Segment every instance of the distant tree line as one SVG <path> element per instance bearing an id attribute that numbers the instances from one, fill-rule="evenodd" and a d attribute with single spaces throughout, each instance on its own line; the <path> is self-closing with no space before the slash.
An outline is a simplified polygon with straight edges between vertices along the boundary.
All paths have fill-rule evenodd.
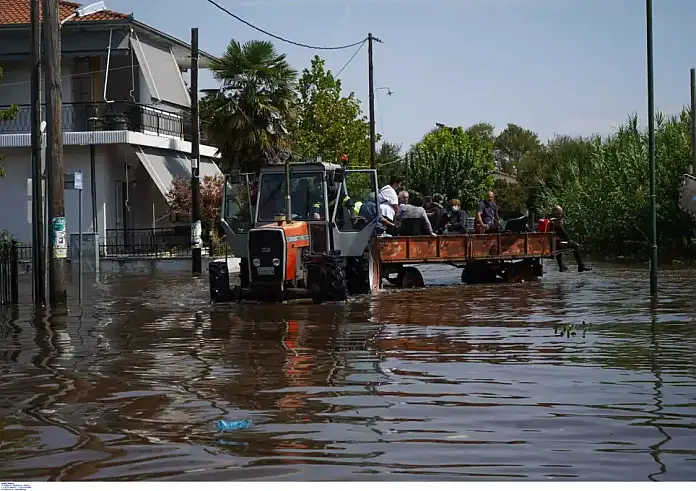
<path id="1" fill-rule="evenodd" d="M 444 194 L 448 199 L 459 198 L 464 208 L 472 209 L 488 190 L 494 190 L 504 215 L 528 212 L 537 216 L 546 215 L 554 204 L 560 204 L 566 211 L 568 227 L 589 251 L 608 256 L 644 257 L 649 240 L 647 135 L 638 129 L 636 117 L 632 117 L 612 135 L 605 137 L 556 136 L 544 144 L 535 132 L 511 123 L 497 134 L 492 124 L 481 122 L 469 127 L 438 127 L 427 133 L 420 141 L 404 151 L 398 143 L 380 142 L 377 159 L 381 181 L 395 171 L 405 176 L 410 190 L 423 195 Z M 288 159 L 313 159 L 320 154 L 325 161 L 339 161 L 341 154 L 349 154 L 352 166 L 367 166 L 369 161 L 369 125 L 353 92 L 343 94 L 341 83 L 318 56 L 299 74 L 270 41 L 250 41 L 243 44 L 232 40 L 223 56 L 211 67 L 221 89 L 208 92 L 200 103 L 204 129 L 220 150 L 225 172 L 235 168 L 252 173 L 267 163 Z M 663 255 L 682 257 L 696 256 L 692 241 L 694 220 L 679 208 L 679 184 L 690 163 L 690 116 L 685 112 L 673 117 L 657 116 L 657 188 L 659 243 Z M 516 184 L 494 179 L 491 174 L 495 169 L 515 178 Z"/>

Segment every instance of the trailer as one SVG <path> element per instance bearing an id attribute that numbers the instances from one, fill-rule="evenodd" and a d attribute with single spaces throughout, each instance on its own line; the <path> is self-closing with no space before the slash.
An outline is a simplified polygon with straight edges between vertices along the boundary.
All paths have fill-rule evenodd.
<path id="1" fill-rule="evenodd" d="M 462 283 L 473 283 L 503 281 L 512 282 L 533 280 L 543 275 L 542 259 L 556 257 L 554 233 L 526 232 L 510 232 L 490 234 L 457 234 L 437 236 L 377 237 L 381 276 L 396 286 L 404 288 L 423 286 L 423 277 L 415 266 L 427 264 L 446 264 L 462 269 Z"/>

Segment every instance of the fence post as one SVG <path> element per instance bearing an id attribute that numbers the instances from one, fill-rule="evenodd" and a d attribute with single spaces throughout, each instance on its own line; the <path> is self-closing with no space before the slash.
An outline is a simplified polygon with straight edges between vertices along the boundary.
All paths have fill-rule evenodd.
<path id="1" fill-rule="evenodd" d="M 18 260 L 18 247 L 17 242 L 13 240 L 11 245 L 10 256 L 11 263 L 10 270 L 10 274 L 11 304 L 16 306 L 19 302 L 19 298 L 18 271 L 19 267 Z"/>

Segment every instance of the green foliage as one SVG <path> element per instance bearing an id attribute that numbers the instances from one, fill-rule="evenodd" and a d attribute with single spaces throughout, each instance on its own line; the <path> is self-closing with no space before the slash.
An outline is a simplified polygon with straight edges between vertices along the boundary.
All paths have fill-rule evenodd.
<path id="1" fill-rule="evenodd" d="M 494 151 L 496 166 L 499 170 L 511 175 L 516 175 L 521 167 L 526 156 L 539 150 L 541 147 L 537 134 L 529 130 L 511 123 L 496 137 L 494 145 Z"/>
<path id="2" fill-rule="evenodd" d="M 250 41 L 242 45 L 238 41 L 232 40 L 221 58 L 212 64 L 213 76 L 222 84 L 219 90 L 206 91 L 206 95 L 201 101 L 201 117 L 206 133 L 211 136 L 225 161 L 224 170 L 239 169 L 246 171 L 255 171 L 269 161 L 285 159 L 290 153 L 289 128 L 294 120 L 296 95 L 294 91 L 297 73 L 286 60 L 286 54 L 279 54 L 272 43 L 267 41 Z"/>
<path id="3" fill-rule="evenodd" d="M 470 136 L 491 144 L 494 144 L 496 140 L 495 132 L 495 128 L 492 124 L 485 122 L 481 122 L 473 125 L 466 129 L 466 133 Z"/>
<path id="4" fill-rule="evenodd" d="M 635 115 L 608 138 L 556 140 L 548 145 L 546 151 L 546 168 L 553 169 L 540 185 L 538 195 L 540 208 L 548 211 L 556 202 L 564 207 L 569 228 L 588 249 L 610 256 L 643 256 L 650 238 L 648 140 L 647 132 L 639 131 Z M 677 116 L 666 119 L 660 114 L 656 119 L 656 176 L 658 243 L 661 248 L 674 250 L 684 247 L 684 238 L 692 233 L 694 226 L 693 219 L 679 208 L 679 192 L 682 176 L 690 166 L 690 117 L 686 111 Z"/>
<path id="5" fill-rule="evenodd" d="M 18 105 L 12 105 L 8 108 L 4 109 L 0 109 L 0 121 L 5 121 L 10 120 L 15 118 L 18 111 Z M 5 171 L 4 167 L 2 163 L 5 158 L 4 156 L 0 154 L 0 179 L 5 177 Z M 3 72 L 0 66 L 0 82 L 3 77 Z"/>
<path id="6" fill-rule="evenodd" d="M 472 135 L 461 128 L 462 127 L 437 129 L 429 133 L 417 144 L 412 147 L 408 155 L 405 173 L 407 175 L 409 188 L 422 195 L 443 194 L 449 199 L 458 198 L 462 201 L 462 208 L 472 208 L 494 184 L 490 174 L 494 168 L 493 161 L 492 142 Z"/>
<path id="7" fill-rule="evenodd" d="M 392 142 L 384 141 L 377 152 L 376 159 L 376 163 L 378 171 L 379 179 L 381 185 L 386 185 L 391 175 L 397 173 L 404 173 L 404 160 L 402 156 L 402 145 Z"/>
<path id="8" fill-rule="evenodd" d="M 526 190 L 518 184 L 510 183 L 503 180 L 499 179 L 494 182 L 492 190 L 494 191 L 496 198 L 496 202 L 500 209 L 500 214 L 503 219 L 512 217 L 516 217 L 528 210 L 527 202 L 528 198 Z"/>
<path id="9" fill-rule="evenodd" d="M 325 69 L 325 61 L 316 55 L 311 62 L 311 67 L 304 70 L 298 84 L 299 99 L 298 104 L 298 118 L 292 130 L 293 152 L 298 160 L 313 159 L 320 155 L 327 162 L 339 162 L 344 153 L 349 156 L 351 167 L 369 167 L 369 122 L 362 114 L 360 103 L 352 92 L 345 96 L 341 96 L 341 81 L 333 76 L 331 71 Z"/>

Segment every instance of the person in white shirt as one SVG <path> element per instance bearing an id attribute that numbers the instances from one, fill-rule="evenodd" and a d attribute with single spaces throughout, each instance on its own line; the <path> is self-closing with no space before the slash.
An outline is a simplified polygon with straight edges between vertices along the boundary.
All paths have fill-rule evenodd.
<path id="1" fill-rule="evenodd" d="M 398 199 L 397 190 L 401 188 L 404 180 L 401 176 L 396 175 L 392 175 L 388 184 L 381 188 L 379 192 L 380 206 L 380 213 L 392 222 L 398 209 L 399 200 Z"/>

